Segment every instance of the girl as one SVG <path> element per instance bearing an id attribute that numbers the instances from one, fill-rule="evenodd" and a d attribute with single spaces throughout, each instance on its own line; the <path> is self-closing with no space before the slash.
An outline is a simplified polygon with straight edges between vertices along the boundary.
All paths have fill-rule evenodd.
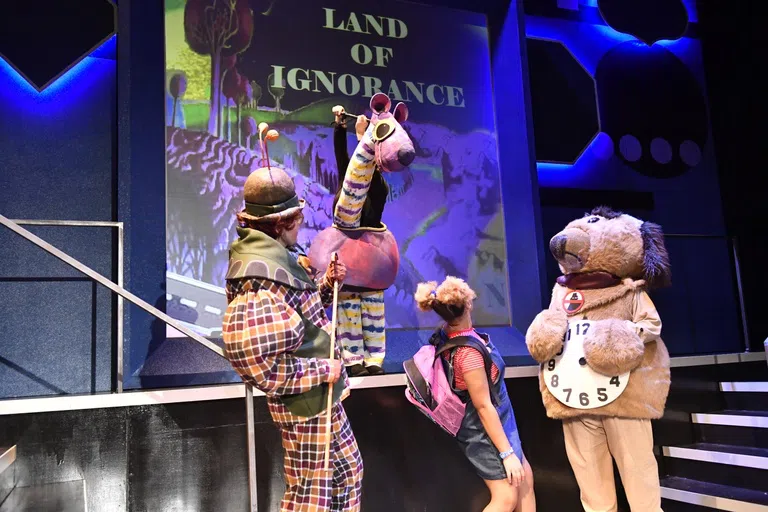
<path id="1" fill-rule="evenodd" d="M 502 357 L 486 335 L 477 333 L 472 327 L 471 310 L 476 294 L 463 280 L 449 276 L 438 286 L 436 282 L 420 283 L 414 296 L 421 311 L 435 311 L 446 323 L 436 332 L 435 337 L 438 345 L 460 336 L 472 336 L 481 342 L 488 350 L 492 363 L 489 382 L 482 353 L 470 346 L 461 346 L 444 353 L 444 365 L 454 392 L 467 404 L 464 418 L 457 438 L 465 454 L 487 486 L 491 494 L 491 500 L 484 512 L 536 512 L 532 470 L 523 454 L 512 407 L 503 378 L 505 367 Z M 490 385 L 494 388 L 498 403 L 494 407 Z"/>

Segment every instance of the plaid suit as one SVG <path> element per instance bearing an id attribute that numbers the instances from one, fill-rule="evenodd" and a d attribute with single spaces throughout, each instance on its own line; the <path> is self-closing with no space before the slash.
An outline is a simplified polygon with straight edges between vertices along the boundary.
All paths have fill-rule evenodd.
<path id="1" fill-rule="evenodd" d="M 228 307 L 222 324 L 226 354 L 233 367 L 244 380 L 265 393 L 272 418 L 280 429 L 285 453 L 284 470 L 287 489 L 281 504 L 281 511 L 358 511 L 360 506 L 363 465 L 357 444 L 342 404 L 338 402 L 333 406 L 331 455 L 332 461 L 332 474 L 324 474 L 323 462 L 326 428 L 324 411 L 313 417 L 301 417 L 290 412 L 280 399 L 281 395 L 303 393 L 326 382 L 330 369 L 329 363 L 317 359 L 296 357 L 292 354 L 303 342 L 304 324 L 297 311 L 313 324 L 330 333 L 331 326 L 323 308 L 330 301 L 331 291 L 325 282 L 318 290 L 300 290 L 266 279 L 245 278 L 227 281 Z M 342 378 L 348 383 L 346 372 L 342 371 Z M 341 359 L 338 347 L 335 358 Z"/>

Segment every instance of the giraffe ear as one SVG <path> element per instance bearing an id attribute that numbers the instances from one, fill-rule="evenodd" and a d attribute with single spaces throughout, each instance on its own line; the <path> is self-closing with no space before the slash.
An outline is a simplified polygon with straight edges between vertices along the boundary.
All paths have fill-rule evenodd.
<path id="1" fill-rule="evenodd" d="M 380 114 L 384 113 L 389 112 L 391 106 L 391 102 L 389 98 L 386 94 L 382 93 L 376 93 L 371 99 L 370 103 L 370 107 L 375 113 Z"/>
<path id="2" fill-rule="evenodd" d="M 408 118 L 409 114 L 409 109 L 405 103 L 400 102 L 396 106 L 394 110 L 394 116 L 397 122 L 402 124 L 406 122 Z"/>

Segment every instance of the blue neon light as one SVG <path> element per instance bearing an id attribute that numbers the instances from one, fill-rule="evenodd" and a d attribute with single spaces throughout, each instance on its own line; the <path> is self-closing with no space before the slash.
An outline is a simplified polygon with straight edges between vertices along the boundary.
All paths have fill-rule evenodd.
<path id="1" fill-rule="evenodd" d="M 87 95 L 91 87 L 102 80 L 104 76 L 115 73 L 116 67 L 116 60 L 101 57 L 115 54 L 117 36 L 113 35 L 89 55 L 68 70 L 42 91 L 37 91 L 18 71 L 2 58 L 0 58 L 0 100 L 4 104 L 24 109 L 33 109 L 45 106 L 45 112 L 49 113 L 51 108 L 59 108 L 69 105 Z"/>

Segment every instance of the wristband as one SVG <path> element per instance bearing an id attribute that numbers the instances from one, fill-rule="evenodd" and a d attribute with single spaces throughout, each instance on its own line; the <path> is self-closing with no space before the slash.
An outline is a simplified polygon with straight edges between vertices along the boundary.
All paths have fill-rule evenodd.
<path id="1" fill-rule="evenodd" d="M 514 449 L 510 449 L 510 450 L 500 453 L 500 458 L 503 460 L 514 454 Z"/>

